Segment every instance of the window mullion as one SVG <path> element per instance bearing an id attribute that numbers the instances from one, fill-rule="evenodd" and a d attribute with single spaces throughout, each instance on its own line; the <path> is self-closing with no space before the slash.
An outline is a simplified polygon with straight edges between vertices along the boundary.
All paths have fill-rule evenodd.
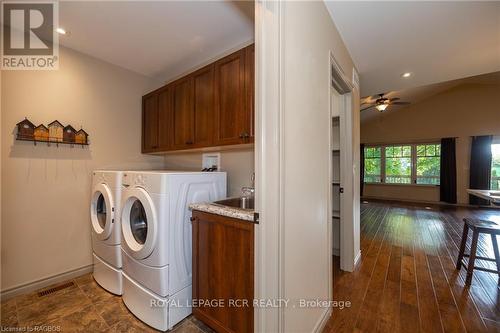
<path id="1" fill-rule="evenodd" d="M 386 148 L 385 146 L 381 146 L 381 183 L 385 183 L 386 182 L 385 177 L 385 167 L 386 163 L 385 148 Z"/>
<path id="2" fill-rule="evenodd" d="M 411 146 L 411 165 L 412 163 L 411 171 L 412 175 L 411 176 L 411 182 L 414 184 L 418 183 L 417 182 L 417 158 L 416 145 L 414 144 L 412 145 Z"/>

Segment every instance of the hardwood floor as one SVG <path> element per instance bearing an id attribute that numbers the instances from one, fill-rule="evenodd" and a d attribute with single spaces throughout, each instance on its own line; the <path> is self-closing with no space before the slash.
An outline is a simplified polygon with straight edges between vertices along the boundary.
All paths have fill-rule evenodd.
<path id="1" fill-rule="evenodd" d="M 338 258 L 334 256 L 334 300 L 351 301 L 351 306 L 343 309 L 335 308 L 323 332 L 500 332 L 500 293 L 497 275 L 476 270 L 470 288 L 464 288 L 466 273 L 464 268 L 459 272 L 455 268 L 462 232 L 464 217 L 476 217 L 491 220 L 500 223 L 500 210 L 488 209 L 470 209 L 453 207 L 412 205 L 402 203 L 372 202 L 361 206 L 361 245 L 362 257 L 354 272 L 350 273 L 340 271 Z M 491 238 L 481 235 L 478 246 L 478 255 L 494 258 Z M 495 269 L 494 263 L 476 261 L 476 264 Z M 470 245 L 470 236 L 467 251 Z"/>

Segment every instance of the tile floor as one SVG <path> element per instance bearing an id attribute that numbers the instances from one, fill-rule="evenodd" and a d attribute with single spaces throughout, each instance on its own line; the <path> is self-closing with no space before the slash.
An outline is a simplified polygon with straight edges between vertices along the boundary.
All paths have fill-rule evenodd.
<path id="1" fill-rule="evenodd" d="M 7 328 L 21 328 L 47 326 L 55 327 L 55 332 L 157 332 L 156 330 L 144 324 L 131 313 L 127 309 L 119 296 L 112 295 L 100 287 L 94 280 L 91 273 L 72 280 L 75 285 L 45 296 L 39 296 L 37 291 L 29 294 L 23 295 L 1 302 L 1 327 L 3 332 Z M 210 328 L 191 316 L 174 327 L 171 332 L 180 333 L 194 333 L 213 332 Z"/>

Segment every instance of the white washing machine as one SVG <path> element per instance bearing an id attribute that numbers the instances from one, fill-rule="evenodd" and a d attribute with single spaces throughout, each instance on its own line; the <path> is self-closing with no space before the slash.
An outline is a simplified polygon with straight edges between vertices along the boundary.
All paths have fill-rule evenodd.
<path id="1" fill-rule="evenodd" d="M 192 227 L 190 219 L 191 215 L 188 205 L 192 203 L 215 201 L 226 197 L 226 173 L 220 172 L 137 171 L 124 173 L 122 181 L 124 188 L 122 195 L 122 247 L 123 269 L 123 300 L 128 309 L 148 325 L 163 331 L 168 330 L 191 313 L 192 291 Z"/>
<path id="2" fill-rule="evenodd" d="M 123 171 L 94 171 L 92 177 L 92 192 L 90 208 L 92 231 L 93 265 L 93 276 L 97 283 L 110 292 L 117 295 L 122 295 L 122 260 L 120 242 L 121 244 L 121 226 L 120 213 L 122 178 Z"/>

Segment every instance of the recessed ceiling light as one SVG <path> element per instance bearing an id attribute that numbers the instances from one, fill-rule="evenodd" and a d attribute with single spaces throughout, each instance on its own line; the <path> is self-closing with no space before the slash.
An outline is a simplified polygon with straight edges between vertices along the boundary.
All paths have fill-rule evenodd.
<path id="1" fill-rule="evenodd" d="M 408 78 L 413 74 L 410 72 L 406 72 L 400 75 L 402 76 L 400 77 L 404 78 Z"/>
<path id="2" fill-rule="evenodd" d="M 56 32 L 60 34 L 65 35 L 67 34 L 66 30 L 63 28 L 60 27 L 56 29 Z"/>

